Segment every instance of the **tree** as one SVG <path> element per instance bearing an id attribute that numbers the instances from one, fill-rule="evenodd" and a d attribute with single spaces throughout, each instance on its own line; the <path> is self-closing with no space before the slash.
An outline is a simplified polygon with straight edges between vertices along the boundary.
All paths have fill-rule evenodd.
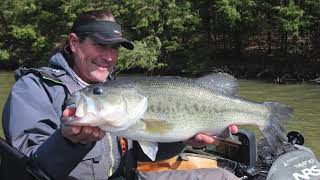
<path id="1" fill-rule="evenodd" d="M 257 17 L 255 11 L 256 6 L 256 2 L 253 0 L 218 0 L 215 5 L 217 9 L 218 12 L 222 13 L 225 24 L 230 30 L 234 43 L 234 48 L 235 56 L 239 56 L 241 55 L 241 51 L 243 47 L 243 42 L 244 40 L 248 41 L 248 35 L 254 27 L 253 25 L 257 23 Z"/>
<path id="2" fill-rule="evenodd" d="M 296 5 L 294 1 L 293 0 L 289 0 L 288 3 L 279 5 L 274 7 L 276 11 L 276 19 L 278 23 L 278 29 L 281 33 L 282 35 L 282 39 L 281 48 L 284 56 L 286 56 L 288 52 L 288 37 L 292 38 L 293 42 L 296 42 L 300 37 L 300 33 L 303 28 L 308 24 L 307 20 L 304 17 L 304 11 L 300 6 Z"/>

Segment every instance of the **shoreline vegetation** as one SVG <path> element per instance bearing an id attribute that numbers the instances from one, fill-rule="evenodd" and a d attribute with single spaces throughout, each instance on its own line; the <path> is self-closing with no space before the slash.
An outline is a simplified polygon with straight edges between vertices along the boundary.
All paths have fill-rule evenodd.
<path id="1" fill-rule="evenodd" d="M 143 1 L 112 1 L 98 0 L 93 2 L 74 0 L 67 1 L 58 0 L 53 3 L 41 0 L 26 1 L 12 0 L 0 3 L 0 70 L 13 70 L 20 66 L 35 67 L 47 64 L 48 59 L 58 48 L 63 46 L 75 17 L 80 13 L 94 9 L 110 9 L 122 27 L 123 35 L 134 43 L 135 50 L 131 52 L 121 49 L 118 65 L 118 72 L 130 72 L 152 74 L 190 76 L 198 76 L 212 72 L 221 71 L 228 73 L 238 78 L 264 80 L 280 84 L 308 82 L 320 84 L 320 32 L 319 28 L 320 16 L 320 1 L 300 1 L 294 0 L 274 1 L 252 0 L 219 0 L 213 1 L 181 0 L 177 1 L 167 0 Z"/>
<path id="2" fill-rule="evenodd" d="M 120 71 L 116 71 L 115 73 L 127 74 L 131 74 L 160 75 L 166 76 L 170 75 L 174 76 L 195 77 L 205 75 L 214 72 L 224 72 L 234 76 L 239 79 L 259 80 L 271 83 L 280 84 L 307 83 L 316 84 L 320 84 L 320 62 L 313 62 L 303 59 L 303 57 L 261 57 L 254 56 L 250 57 L 243 57 L 239 58 L 235 57 L 222 57 L 204 64 L 198 64 L 195 62 L 194 66 L 202 66 L 196 70 L 192 71 L 185 64 L 173 64 L 169 66 L 150 70 L 143 68 L 138 68 L 124 69 Z M 9 68 L 2 68 L 2 64 L 0 60 L 0 71 L 13 71 L 20 66 L 13 66 Z M 27 67 L 35 67 L 30 65 Z"/>
<path id="3" fill-rule="evenodd" d="M 144 69 L 133 69 L 127 70 L 123 73 L 142 73 L 150 75 L 159 75 L 186 76 L 184 77 L 196 76 L 194 77 L 205 75 L 214 72 L 224 72 L 234 76 L 239 79 L 255 80 L 259 80 L 271 83 L 278 84 L 297 84 L 301 83 L 320 84 L 320 62 L 314 62 L 306 60 L 302 57 L 261 57 L 253 56 L 251 57 L 222 57 L 209 63 L 203 65 L 195 63 L 194 66 L 201 66 L 202 69 L 199 68 L 195 71 L 187 71 L 188 67 L 178 66 L 172 65 L 167 67 L 153 70 L 149 72 Z"/>

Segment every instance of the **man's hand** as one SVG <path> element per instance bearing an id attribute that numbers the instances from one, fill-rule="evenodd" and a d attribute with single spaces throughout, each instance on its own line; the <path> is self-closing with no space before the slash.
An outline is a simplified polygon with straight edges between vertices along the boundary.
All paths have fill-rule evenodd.
<path id="1" fill-rule="evenodd" d="M 88 144 L 94 142 L 95 142 L 103 138 L 106 132 L 97 127 L 83 126 L 76 126 L 66 125 L 62 124 L 61 128 L 61 132 L 64 137 L 68 139 L 72 142 L 75 143 Z M 65 109 L 63 112 L 63 118 L 66 117 L 71 117 L 75 115 L 75 109 L 71 108 L 73 109 Z"/>
<path id="2" fill-rule="evenodd" d="M 200 148 L 208 144 L 218 144 L 219 142 L 220 141 L 213 136 L 211 136 L 204 134 L 197 134 L 192 138 L 183 142 L 186 144 L 194 147 L 198 147 Z M 229 129 L 232 134 L 236 134 L 238 131 L 238 127 L 235 125 L 231 125 L 230 124 Z"/>

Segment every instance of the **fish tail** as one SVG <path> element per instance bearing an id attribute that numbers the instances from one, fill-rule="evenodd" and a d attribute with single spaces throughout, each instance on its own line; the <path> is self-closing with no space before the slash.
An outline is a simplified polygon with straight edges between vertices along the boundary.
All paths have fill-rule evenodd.
<path id="1" fill-rule="evenodd" d="M 280 149 L 285 141 L 287 141 L 286 132 L 284 128 L 284 123 L 292 119 L 293 115 L 293 109 L 285 105 L 279 103 L 273 102 L 265 102 L 264 105 L 266 105 L 271 111 L 271 112 L 267 120 L 265 125 L 259 127 L 263 135 L 266 139 L 273 153 L 277 153 Z"/>

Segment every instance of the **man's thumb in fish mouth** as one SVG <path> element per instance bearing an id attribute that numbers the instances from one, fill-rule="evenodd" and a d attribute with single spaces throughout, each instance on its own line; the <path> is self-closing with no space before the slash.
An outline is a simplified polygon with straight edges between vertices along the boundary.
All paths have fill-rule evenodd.
<path id="1" fill-rule="evenodd" d="M 76 109 L 74 108 L 66 108 L 63 112 L 63 116 L 66 117 L 74 116 L 76 111 Z"/>

